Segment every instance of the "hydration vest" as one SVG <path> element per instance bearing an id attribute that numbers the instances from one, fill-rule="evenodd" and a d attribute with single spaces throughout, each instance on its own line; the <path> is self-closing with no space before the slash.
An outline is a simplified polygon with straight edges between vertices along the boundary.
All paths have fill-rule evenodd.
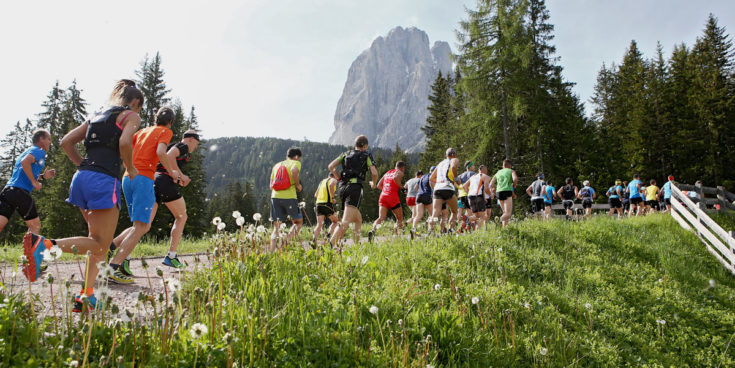
<path id="1" fill-rule="evenodd" d="M 370 156 L 366 151 L 352 150 L 345 154 L 344 160 L 342 163 L 342 170 L 341 174 L 342 181 L 348 182 L 351 179 L 357 179 L 359 183 L 365 180 L 367 168 L 367 161 Z"/>
<path id="2" fill-rule="evenodd" d="M 119 149 L 119 142 L 122 132 L 122 126 L 117 124 L 117 119 L 119 114 L 130 109 L 127 107 L 114 106 L 100 112 L 88 121 L 88 128 L 83 143 L 86 150 L 86 156 L 83 160 L 79 168 L 82 170 L 89 170 L 104 173 L 114 177 L 120 177 L 120 166 L 122 162 Z"/>

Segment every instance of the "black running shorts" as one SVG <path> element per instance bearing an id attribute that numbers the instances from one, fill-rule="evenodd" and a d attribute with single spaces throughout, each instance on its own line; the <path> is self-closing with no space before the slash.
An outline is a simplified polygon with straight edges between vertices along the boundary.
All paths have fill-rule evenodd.
<path id="1" fill-rule="evenodd" d="M 637 205 L 641 203 L 643 201 L 641 197 L 631 197 L 629 200 L 631 205 Z"/>
<path id="2" fill-rule="evenodd" d="M 178 185 L 174 183 L 173 179 L 171 176 L 164 174 L 160 174 L 155 176 L 154 184 L 154 188 L 156 200 L 156 203 L 163 204 L 177 200 L 182 197 L 180 190 Z"/>
<path id="3" fill-rule="evenodd" d="M 5 187 L 0 193 L 0 215 L 10 219 L 13 213 L 17 210 L 21 217 L 26 221 L 35 219 L 39 217 L 37 211 L 34 200 L 28 192 L 23 189 L 15 187 Z"/>
<path id="4" fill-rule="evenodd" d="M 502 201 L 512 197 L 513 193 L 513 191 L 501 191 L 497 193 L 498 199 Z"/>
<path id="5" fill-rule="evenodd" d="M 543 212 L 545 207 L 544 199 L 542 198 L 538 198 L 536 199 L 532 199 L 531 202 L 531 209 L 533 213 L 539 212 Z"/>
<path id="6" fill-rule="evenodd" d="M 468 199 L 469 203 L 469 207 L 473 213 L 478 213 L 485 212 L 486 210 L 486 202 L 484 198 L 484 196 L 469 196 Z"/>
<path id="7" fill-rule="evenodd" d="M 468 198 L 470 198 L 467 196 L 462 197 L 458 198 L 461 203 L 463 207 L 463 208 L 468 209 L 472 206 L 471 205 Z"/>
<path id="8" fill-rule="evenodd" d="M 455 194 L 455 191 L 450 189 L 441 189 L 439 190 L 435 190 L 433 194 L 434 199 L 448 200 L 452 198 Z"/>
<path id="9" fill-rule="evenodd" d="M 644 203 L 646 203 L 646 205 L 653 208 L 657 208 L 658 206 L 658 201 L 656 200 L 648 200 Z"/>
<path id="10" fill-rule="evenodd" d="M 571 209 L 574 205 L 574 201 L 572 200 L 563 200 L 562 202 L 564 209 Z"/>
<path id="11" fill-rule="evenodd" d="M 317 216 L 324 216 L 328 217 L 335 213 L 334 205 L 331 203 L 317 203 L 315 208 L 315 212 Z"/>
<path id="12" fill-rule="evenodd" d="M 582 206 L 584 209 L 591 208 L 592 208 L 592 204 L 593 204 L 592 200 L 588 199 L 584 199 L 582 202 Z"/>
<path id="13" fill-rule="evenodd" d="M 608 201 L 609 205 L 611 209 L 615 209 L 622 208 L 622 203 L 620 199 L 618 198 L 610 198 Z"/>
<path id="14" fill-rule="evenodd" d="M 429 195 L 420 195 L 422 196 L 418 196 L 416 199 L 417 204 L 430 205 L 432 204 L 432 197 Z"/>
<path id="15" fill-rule="evenodd" d="M 349 183 L 345 184 L 340 182 L 339 194 L 342 201 L 342 208 L 344 209 L 348 206 L 359 207 L 362 197 L 363 191 L 363 187 L 361 183 Z"/>

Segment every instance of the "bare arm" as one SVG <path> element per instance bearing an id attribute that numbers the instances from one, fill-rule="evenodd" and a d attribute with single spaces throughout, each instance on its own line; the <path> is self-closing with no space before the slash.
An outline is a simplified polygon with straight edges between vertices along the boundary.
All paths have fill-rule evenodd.
<path id="1" fill-rule="evenodd" d="M 159 160 L 162 165 L 170 174 L 174 178 L 176 182 L 180 182 L 180 173 L 177 166 L 172 165 L 170 161 L 166 150 L 167 146 L 166 143 L 159 142 L 156 148 L 156 153 Z"/>
<path id="2" fill-rule="evenodd" d="M 372 188 L 375 188 L 375 183 L 378 179 L 378 173 L 376 168 L 374 164 L 373 166 L 370 167 L 372 179 Z"/>
<path id="3" fill-rule="evenodd" d="M 399 188 L 401 187 L 401 183 L 403 179 L 404 174 L 400 171 L 398 171 L 394 177 L 393 179 L 395 183 Z"/>
<path id="4" fill-rule="evenodd" d="M 119 146 L 121 157 L 126 168 L 130 179 L 132 180 L 137 174 L 137 170 L 134 166 L 132 157 L 133 145 L 133 137 L 140 124 L 140 117 L 136 114 L 131 114 L 120 124 L 124 124 L 123 131 L 119 140 Z"/>
<path id="5" fill-rule="evenodd" d="M 300 183 L 299 170 L 295 165 L 291 170 L 292 177 L 296 187 L 297 192 L 301 192 L 302 188 L 301 184 Z"/>
<path id="6" fill-rule="evenodd" d="M 33 186 L 35 190 L 39 190 L 42 188 L 42 184 L 36 180 L 36 179 L 33 175 L 32 169 L 31 165 L 36 161 L 35 157 L 31 154 L 27 154 L 20 163 L 24 172 L 29 179 Z"/>
<path id="7" fill-rule="evenodd" d="M 532 185 L 530 185 L 527 189 L 526 191 L 529 196 L 532 196 Z"/>
<path id="8" fill-rule="evenodd" d="M 332 199 L 332 203 L 336 203 L 336 199 L 333 194 L 337 192 L 336 191 L 337 180 L 332 179 L 332 180 L 329 181 L 329 187 L 328 189 Z"/>
<path id="9" fill-rule="evenodd" d="M 333 173 L 335 179 L 337 180 L 341 180 L 341 176 L 339 174 L 336 170 L 336 167 L 340 165 L 341 162 L 340 162 L 339 158 L 334 160 L 328 165 L 329 172 Z"/>
<path id="10" fill-rule="evenodd" d="M 469 190 L 470 180 L 467 180 L 462 186 L 463 190 L 468 193 L 469 193 Z"/>
<path id="11" fill-rule="evenodd" d="M 513 188 L 517 187 L 518 177 L 516 173 L 515 170 L 512 170 Z"/>
<path id="12" fill-rule="evenodd" d="M 378 189 L 382 190 L 383 188 L 383 184 L 385 177 L 384 175 L 383 177 L 381 177 L 376 186 Z"/>
<path id="13" fill-rule="evenodd" d="M 68 133 L 63 137 L 60 144 L 62 148 L 65 153 L 76 166 L 82 165 L 83 158 L 76 148 L 76 144 L 82 141 L 86 135 L 89 124 L 86 122 L 78 126 Z"/>

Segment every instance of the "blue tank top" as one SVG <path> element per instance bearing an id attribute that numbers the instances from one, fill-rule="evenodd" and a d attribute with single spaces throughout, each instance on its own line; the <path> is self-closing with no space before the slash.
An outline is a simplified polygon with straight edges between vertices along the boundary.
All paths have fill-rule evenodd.
<path id="1" fill-rule="evenodd" d="M 432 191 L 430 183 L 430 180 L 431 174 L 427 174 L 423 176 L 422 176 L 419 182 L 419 185 L 418 196 L 426 196 L 426 195 L 430 196 L 432 195 Z"/>
<path id="2" fill-rule="evenodd" d="M 639 180 L 635 179 L 628 184 L 628 187 L 630 195 L 629 198 L 640 198 L 641 196 L 639 192 L 639 190 L 638 185 L 643 183 Z"/>
<path id="3" fill-rule="evenodd" d="M 556 188 L 552 186 L 548 185 L 547 184 L 546 190 L 543 196 L 544 198 L 544 202 L 549 204 L 552 203 L 553 197 L 553 193 L 555 192 Z"/>

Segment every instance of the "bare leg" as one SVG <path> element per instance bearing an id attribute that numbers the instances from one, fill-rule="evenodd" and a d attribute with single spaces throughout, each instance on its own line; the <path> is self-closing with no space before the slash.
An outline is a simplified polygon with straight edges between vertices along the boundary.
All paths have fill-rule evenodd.
<path id="1" fill-rule="evenodd" d="M 276 250 L 277 249 L 278 233 L 280 230 L 281 222 L 279 221 L 273 221 L 272 224 L 272 231 L 270 239 L 270 246 L 267 250 L 268 252 L 272 252 Z"/>
<path id="2" fill-rule="evenodd" d="M 166 206 L 170 211 L 174 217 L 174 223 L 170 233 L 171 243 L 169 250 L 171 252 L 176 252 L 181 239 L 186 222 L 188 218 L 186 208 L 186 204 L 183 197 L 173 201 L 165 203 Z"/>
<path id="3" fill-rule="evenodd" d="M 40 231 L 41 225 L 39 217 L 35 217 L 37 218 L 25 221 L 26 224 L 28 228 L 28 231 L 34 234 L 38 235 Z M 1 227 L 0 225 L 0 231 L 4 227 L 4 223 Z M 7 224 L 7 220 L 6 218 L 6 222 Z"/>
<path id="4" fill-rule="evenodd" d="M 373 226 L 373 230 L 375 230 L 377 226 L 384 222 L 387 216 L 389 210 L 388 208 L 383 206 L 379 206 L 379 217 L 374 221 Z"/>
<path id="5" fill-rule="evenodd" d="M 513 200 L 512 198 L 508 198 L 505 200 L 501 200 L 501 206 L 503 210 L 503 213 L 501 219 L 503 227 L 507 226 L 508 222 L 512 216 L 513 204 Z"/>
<path id="6" fill-rule="evenodd" d="M 313 243 L 316 245 L 323 226 L 325 220 L 325 216 L 323 215 L 317 215 L 317 223 L 314 229 L 313 234 Z"/>

